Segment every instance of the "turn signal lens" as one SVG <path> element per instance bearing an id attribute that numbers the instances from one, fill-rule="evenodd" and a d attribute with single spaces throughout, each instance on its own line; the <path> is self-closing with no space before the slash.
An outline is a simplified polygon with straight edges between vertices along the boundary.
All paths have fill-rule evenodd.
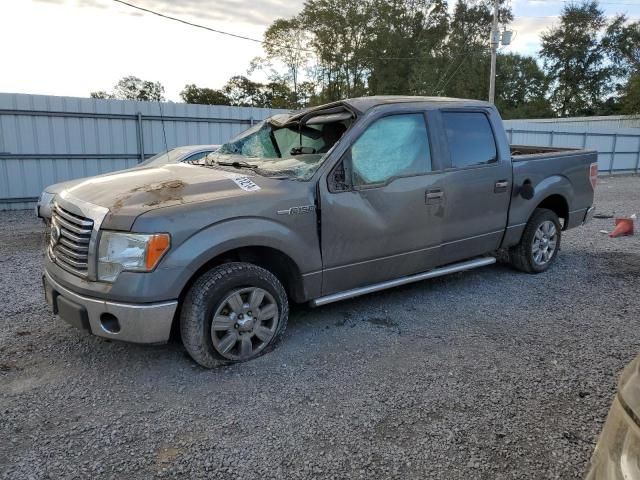
<path id="1" fill-rule="evenodd" d="M 147 270 L 152 270 L 157 264 L 164 254 L 170 247 L 170 238 L 168 234 L 156 234 L 151 236 L 148 244 L 145 261 L 145 266 Z"/>

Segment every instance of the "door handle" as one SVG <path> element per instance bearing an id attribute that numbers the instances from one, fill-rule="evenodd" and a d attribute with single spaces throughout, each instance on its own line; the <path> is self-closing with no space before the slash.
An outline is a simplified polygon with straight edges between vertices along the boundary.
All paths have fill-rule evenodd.
<path id="1" fill-rule="evenodd" d="M 509 186 L 509 182 L 506 180 L 500 180 L 495 183 L 494 189 L 494 193 L 498 193 L 505 192 Z"/>
<path id="2" fill-rule="evenodd" d="M 426 204 L 435 204 L 440 203 L 444 195 L 444 192 L 440 189 L 434 189 L 432 190 L 427 190 L 425 200 Z"/>

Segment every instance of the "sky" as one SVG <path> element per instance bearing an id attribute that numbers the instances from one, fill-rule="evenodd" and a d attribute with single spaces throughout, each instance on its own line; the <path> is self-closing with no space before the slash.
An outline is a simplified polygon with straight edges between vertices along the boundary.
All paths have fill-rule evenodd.
<path id="1" fill-rule="evenodd" d="M 1 49 L 0 92 L 77 96 L 88 96 L 92 90 L 110 90 L 121 77 L 134 75 L 147 80 L 160 81 L 164 86 L 168 100 L 179 101 L 179 93 L 186 84 L 193 83 L 203 87 L 220 88 L 230 76 L 246 74 L 251 60 L 263 53 L 260 44 L 217 34 L 137 11 L 110 0 L 0 0 L 0 41 Z M 302 9 L 303 0 L 128 0 L 134 4 L 217 29 L 259 39 L 273 19 L 293 16 Z M 564 4 L 563 0 L 511 0 L 515 21 L 509 26 L 514 32 L 513 44 L 504 50 L 535 55 L 539 47 L 539 34 L 555 23 Z M 640 15 L 640 0 L 603 0 L 601 6 L 607 15 L 625 13 L 636 20 Z"/>

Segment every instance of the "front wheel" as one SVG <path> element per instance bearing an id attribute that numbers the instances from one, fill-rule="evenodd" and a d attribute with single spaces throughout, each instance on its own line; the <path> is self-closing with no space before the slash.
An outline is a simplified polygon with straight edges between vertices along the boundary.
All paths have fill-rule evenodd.
<path id="1" fill-rule="evenodd" d="M 539 208 L 535 210 L 527 224 L 519 244 L 509 250 L 510 263 L 517 269 L 529 273 L 540 273 L 548 269 L 555 259 L 560 248 L 561 234 L 561 227 L 558 216 L 551 210 Z"/>
<path id="2" fill-rule="evenodd" d="M 183 344 L 192 358 L 204 367 L 211 368 L 221 363 L 248 361 L 257 357 L 272 349 L 280 339 L 286 327 L 288 316 L 288 305 L 286 293 L 280 281 L 268 271 L 258 266 L 247 263 L 228 263 L 217 267 L 206 273 L 195 282 L 185 297 L 180 318 L 180 325 Z"/>

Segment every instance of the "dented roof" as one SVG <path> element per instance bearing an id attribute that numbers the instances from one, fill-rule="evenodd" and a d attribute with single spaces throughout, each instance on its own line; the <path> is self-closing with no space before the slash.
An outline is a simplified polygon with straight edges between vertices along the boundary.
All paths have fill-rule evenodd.
<path id="1" fill-rule="evenodd" d="M 361 115 L 370 109 L 381 105 L 401 103 L 436 103 L 440 105 L 444 103 L 459 105 L 476 106 L 492 106 L 488 102 L 477 100 L 452 98 L 448 97 L 410 96 L 389 95 L 387 96 L 379 96 L 359 97 L 347 99 L 284 114 L 278 114 L 268 119 L 269 123 L 279 126 L 297 122 L 310 115 L 315 117 L 315 114 L 331 114 L 335 115 L 340 109 L 352 112 L 354 117 Z"/>

